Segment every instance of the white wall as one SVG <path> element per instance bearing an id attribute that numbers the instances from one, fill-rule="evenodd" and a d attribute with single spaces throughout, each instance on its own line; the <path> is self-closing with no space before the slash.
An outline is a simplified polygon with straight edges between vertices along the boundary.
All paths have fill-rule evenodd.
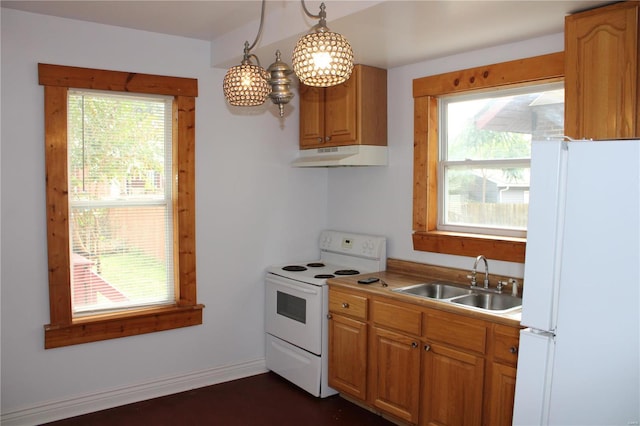
<path id="1" fill-rule="evenodd" d="M 263 276 L 266 265 L 317 257 L 317 237 L 327 220 L 327 171 L 323 169 L 294 169 L 288 165 L 297 153 L 298 127 L 297 99 L 289 105 L 286 120 L 278 120 L 275 106 L 250 111 L 227 108 L 222 95 L 223 70 L 210 68 L 210 44 L 206 42 L 2 9 L 2 95 L 1 162 L 2 276 L 2 424 L 37 423 L 83 411 L 89 407 L 100 408 L 186 387 L 264 371 L 263 304 Z M 49 322 L 45 206 L 43 91 L 37 76 L 37 62 L 197 78 L 199 90 L 196 107 L 197 274 L 199 302 L 205 304 L 204 325 L 187 328 L 45 351 L 43 326 Z"/>
<path id="2" fill-rule="evenodd" d="M 525 41 L 395 68 L 388 70 L 388 129 L 389 167 L 351 168 L 337 168 L 329 170 L 329 210 L 328 223 L 330 227 L 358 232 L 374 232 L 388 237 L 387 253 L 390 257 L 458 268 L 469 269 L 473 266 L 473 258 L 414 251 L 411 238 L 412 228 L 413 150 L 413 112 L 412 81 L 417 78 L 484 65 L 562 51 L 564 47 L 563 33 Z M 515 277 L 522 277 L 524 273 L 524 264 L 499 261 L 489 259 L 489 271 Z"/>

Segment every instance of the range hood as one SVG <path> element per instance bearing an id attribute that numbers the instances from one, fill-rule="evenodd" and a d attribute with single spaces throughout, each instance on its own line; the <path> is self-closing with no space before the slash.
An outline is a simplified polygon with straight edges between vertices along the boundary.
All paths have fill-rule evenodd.
<path id="1" fill-rule="evenodd" d="M 300 150 L 300 156 L 291 163 L 295 167 L 330 167 L 353 166 L 383 166 L 387 165 L 387 146 L 359 145 L 351 145 L 347 146 L 342 146 Z"/>

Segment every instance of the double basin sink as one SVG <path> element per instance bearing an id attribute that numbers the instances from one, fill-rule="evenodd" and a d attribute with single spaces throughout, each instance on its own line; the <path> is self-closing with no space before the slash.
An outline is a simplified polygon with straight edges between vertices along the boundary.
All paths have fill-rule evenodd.
<path id="1" fill-rule="evenodd" d="M 485 291 L 478 289 L 466 288 L 442 282 L 431 282 L 429 283 L 422 283 L 400 288 L 393 289 L 392 291 L 412 296 L 438 300 L 471 308 L 498 313 L 505 313 L 519 309 L 522 305 L 522 299 L 508 294 L 497 293 Z"/>

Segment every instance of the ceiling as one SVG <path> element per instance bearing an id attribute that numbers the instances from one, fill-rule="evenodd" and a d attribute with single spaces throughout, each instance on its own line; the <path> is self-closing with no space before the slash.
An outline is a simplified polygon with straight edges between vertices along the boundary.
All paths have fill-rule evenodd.
<path id="1" fill-rule="evenodd" d="M 563 32 L 565 15 L 611 3 L 610 1 L 556 0 L 516 0 L 490 1 L 432 0 L 412 1 L 394 0 L 374 1 L 352 0 L 325 0 L 329 28 L 346 36 L 352 45 L 357 63 L 389 68 L 468 51 Z M 212 66 L 224 68 L 240 62 L 244 41 L 253 42 L 258 32 L 261 2 L 253 0 L 235 1 L 55 1 L 8 1 L 2 0 L 2 7 L 68 18 L 210 41 L 212 46 Z M 291 0 L 267 0 L 263 34 L 252 53 L 265 58 L 263 66 L 269 63 L 276 49 L 280 49 L 285 59 L 289 56 L 297 38 L 318 21 L 306 17 L 299 2 Z M 305 1 L 310 13 L 318 14 L 320 1 Z"/>

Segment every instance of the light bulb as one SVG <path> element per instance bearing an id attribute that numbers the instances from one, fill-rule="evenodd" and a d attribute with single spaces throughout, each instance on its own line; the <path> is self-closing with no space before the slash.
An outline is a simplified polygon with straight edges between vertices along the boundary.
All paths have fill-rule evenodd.
<path id="1" fill-rule="evenodd" d="M 312 55 L 314 68 L 318 70 L 321 69 L 325 69 L 330 67 L 332 60 L 331 55 L 327 52 L 317 52 Z"/>

